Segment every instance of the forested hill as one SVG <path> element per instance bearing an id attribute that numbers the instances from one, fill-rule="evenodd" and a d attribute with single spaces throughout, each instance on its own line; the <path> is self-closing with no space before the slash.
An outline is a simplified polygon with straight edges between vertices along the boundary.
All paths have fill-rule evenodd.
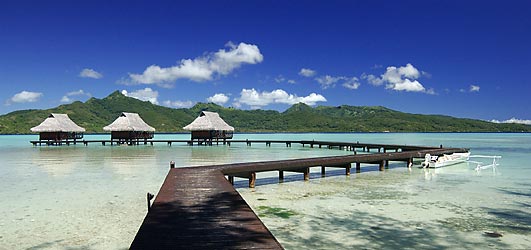
<path id="1" fill-rule="evenodd" d="M 313 108 L 302 103 L 296 104 L 283 112 L 268 110 L 242 110 L 231 108 L 227 108 L 211 103 L 199 103 L 188 109 L 176 109 L 155 105 L 151 103 L 124 96 L 117 91 L 102 99 L 92 98 L 83 103 L 79 101 L 45 110 L 21 110 L 0 116 L 0 134 L 15 134 L 30 133 L 30 128 L 39 124 L 51 113 L 66 113 L 75 122 L 86 129 L 88 133 L 95 132 L 99 133 L 103 132 L 103 127 L 109 124 L 117 118 L 121 112 L 131 112 L 138 113 L 147 123 L 156 128 L 157 132 L 183 132 L 182 127 L 193 121 L 202 110 L 218 112 L 223 119 L 235 128 L 237 132 L 388 132 L 531 132 L 531 126 L 520 124 L 498 124 L 479 120 L 455 118 L 450 116 L 409 114 L 381 107 L 350 106 L 344 105 L 335 107 L 321 106 Z"/>

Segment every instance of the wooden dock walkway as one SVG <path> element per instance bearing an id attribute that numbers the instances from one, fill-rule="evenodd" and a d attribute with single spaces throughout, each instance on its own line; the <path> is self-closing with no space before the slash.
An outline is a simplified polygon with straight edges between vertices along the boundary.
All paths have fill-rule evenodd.
<path id="1" fill-rule="evenodd" d="M 234 188 L 218 170 L 200 167 L 198 168 L 172 168 L 168 174 L 163 185 L 134 240 L 130 249 L 283 249 L 279 243 Z"/>
<path id="2" fill-rule="evenodd" d="M 250 187 L 254 187 L 257 172 L 279 171 L 279 181 L 282 181 L 284 171 L 302 172 L 305 180 L 309 180 L 310 167 L 320 167 L 324 176 L 326 168 L 345 168 L 345 174 L 350 175 L 350 169 L 354 164 L 358 173 L 362 164 L 377 164 L 381 172 L 390 161 L 402 161 L 410 163 L 416 158 L 424 158 L 425 154 L 438 155 L 469 151 L 463 148 L 438 148 L 428 147 L 406 148 L 389 145 L 371 144 L 384 149 L 393 149 L 397 152 L 388 153 L 358 154 L 339 156 L 260 162 L 253 162 L 183 168 L 171 168 L 156 198 L 131 245 L 131 249 L 282 249 L 282 247 L 247 204 L 231 184 L 235 177 L 248 178 Z M 343 147 L 350 146 L 343 143 L 336 144 L 329 142 L 318 143 L 311 141 L 308 145 Z"/>

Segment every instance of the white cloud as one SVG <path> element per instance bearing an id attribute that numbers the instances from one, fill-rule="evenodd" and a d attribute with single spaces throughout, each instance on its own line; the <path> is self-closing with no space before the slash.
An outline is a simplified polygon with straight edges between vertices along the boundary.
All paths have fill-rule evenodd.
<path id="1" fill-rule="evenodd" d="M 236 101 L 237 102 L 233 102 L 232 105 L 234 108 L 241 108 L 241 103 L 240 103 Z"/>
<path id="2" fill-rule="evenodd" d="M 437 95 L 437 94 L 433 88 L 429 88 L 431 89 L 427 89 L 425 93 L 428 94 L 433 95 Z"/>
<path id="3" fill-rule="evenodd" d="M 182 59 L 179 64 L 171 67 L 163 68 L 156 65 L 152 65 L 146 68 L 142 74 L 129 74 L 130 80 L 121 83 L 136 84 L 157 84 L 165 86 L 164 83 L 172 82 L 178 79 L 187 79 L 198 82 L 212 80 L 215 75 L 228 75 L 234 70 L 238 68 L 243 64 L 256 64 L 263 61 L 263 57 L 257 45 L 242 43 L 236 45 L 230 42 L 226 44 L 229 50 L 221 49 L 214 53 L 207 53 L 206 55 L 198 57 L 194 59 Z"/>
<path id="4" fill-rule="evenodd" d="M 315 75 L 316 73 L 316 71 L 310 69 L 304 68 L 303 68 L 299 71 L 299 75 L 306 77 L 311 77 Z"/>
<path id="5" fill-rule="evenodd" d="M 280 83 L 286 81 L 286 78 L 281 75 L 277 76 L 274 80 L 276 81 L 274 82 Z"/>
<path id="6" fill-rule="evenodd" d="M 346 78 L 344 83 L 342 85 L 343 87 L 354 90 L 359 88 L 360 85 L 359 80 L 357 77 L 354 77 L 350 78 Z"/>
<path id="7" fill-rule="evenodd" d="M 91 97 L 91 94 L 86 92 L 85 91 L 80 89 L 81 90 L 69 92 L 64 95 L 61 100 L 61 102 L 66 103 L 68 103 L 73 101 L 76 100 L 71 98 L 71 97 L 76 96 L 84 96 Z"/>
<path id="8" fill-rule="evenodd" d="M 480 86 L 476 85 L 470 85 L 469 92 L 479 92 L 480 90 Z"/>
<path id="9" fill-rule="evenodd" d="M 522 124 L 531 125 L 531 120 L 526 120 L 518 119 L 513 117 L 513 118 L 503 121 L 495 120 L 491 120 L 491 122 L 496 123 L 513 123 Z"/>
<path id="10" fill-rule="evenodd" d="M 226 95 L 222 93 L 216 93 L 216 94 L 212 96 L 207 98 L 207 101 L 210 102 L 215 103 L 221 105 L 222 105 L 228 102 L 230 98 Z"/>
<path id="11" fill-rule="evenodd" d="M 122 90 L 122 94 L 129 97 L 144 101 L 148 101 L 152 103 L 153 104 L 158 104 L 158 99 L 157 101 L 158 95 L 158 91 L 155 91 L 150 88 L 146 88 L 144 89 L 137 90 L 135 91 L 129 92 L 126 90 Z"/>
<path id="12" fill-rule="evenodd" d="M 179 108 L 189 108 L 193 106 L 194 104 L 194 102 L 190 101 L 173 101 L 167 100 L 163 102 L 163 105 L 168 107 Z"/>
<path id="13" fill-rule="evenodd" d="M 326 75 L 325 76 L 321 76 L 314 79 L 321 85 L 322 90 L 323 89 L 327 89 L 331 87 L 335 87 L 335 84 L 339 82 L 343 82 L 342 85 L 343 87 L 351 89 L 356 89 L 360 86 L 359 79 L 356 77 L 334 76 Z"/>
<path id="14" fill-rule="evenodd" d="M 292 104 L 301 102 L 310 105 L 314 105 L 318 102 L 325 102 L 327 101 L 325 97 L 319 94 L 313 93 L 305 97 L 298 97 L 297 95 L 289 94 L 285 91 L 281 89 L 277 89 L 270 92 L 265 91 L 261 92 L 256 91 L 253 87 L 253 89 L 242 89 L 238 101 L 235 106 L 243 104 L 249 105 L 253 109 L 259 108 L 273 103 Z"/>
<path id="15" fill-rule="evenodd" d="M 43 93 L 37 92 L 25 91 L 25 90 L 21 92 L 16 94 L 6 101 L 5 105 L 10 105 L 13 103 L 20 103 L 37 102 L 43 95 Z"/>
<path id="16" fill-rule="evenodd" d="M 295 84 L 296 82 L 297 81 L 290 79 L 286 79 L 283 75 L 278 75 L 275 79 L 274 78 L 275 82 L 279 83 L 286 82 L 290 84 Z"/>
<path id="17" fill-rule="evenodd" d="M 480 86 L 476 85 L 470 85 L 468 90 L 467 90 L 463 88 L 459 89 L 459 92 L 464 93 L 471 92 L 469 93 L 474 92 L 479 92 L 480 90 Z"/>
<path id="18" fill-rule="evenodd" d="M 423 87 L 421 83 L 416 80 L 412 81 L 409 79 L 405 79 L 403 80 L 393 84 L 387 84 L 386 87 L 388 89 L 392 89 L 398 91 L 417 92 L 425 92 L 425 88 Z"/>
<path id="19" fill-rule="evenodd" d="M 384 80 L 371 74 L 368 75 L 364 73 L 361 76 L 362 79 L 366 79 L 370 85 L 379 86 L 383 84 L 384 82 Z"/>
<path id="20" fill-rule="evenodd" d="M 322 90 L 323 89 L 325 89 L 336 86 L 335 85 L 335 83 L 342 79 L 342 77 L 335 77 L 328 75 L 324 75 L 326 76 L 321 76 L 314 79 L 321 85 Z"/>
<path id="21" fill-rule="evenodd" d="M 103 77 L 104 76 L 100 73 L 92 69 L 86 68 L 79 73 L 79 75 L 80 77 L 87 78 L 99 79 Z"/>
<path id="22" fill-rule="evenodd" d="M 362 78 L 367 80 L 370 84 L 377 86 L 381 85 L 386 83 L 385 89 L 391 89 L 397 91 L 418 92 L 422 92 L 430 94 L 434 93 L 434 90 L 427 91 L 421 83 L 417 79 L 421 76 L 421 72 L 409 63 L 405 66 L 398 67 L 392 66 L 386 67 L 386 72 L 379 77 L 373 75 L 369 75 L 363 74 Z"/>

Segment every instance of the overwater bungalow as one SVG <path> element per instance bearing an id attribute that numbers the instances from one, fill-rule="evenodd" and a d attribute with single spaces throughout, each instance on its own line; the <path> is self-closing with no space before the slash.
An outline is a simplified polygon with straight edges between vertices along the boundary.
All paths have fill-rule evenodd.
<path id="1" fill-rule="evenodd" d="M 111 140 L 117 140 L 123 142 L 129 142 L 138 141 L 142 139 L 146 140 L 148 139 L 152 139 L 154 135 L 155 129 L 144 122 L 142 118 L 136 113 L 131 113 L 123 112 L 114 122 L 103 128 L 106 131 L 111 131 Z"/>
<path id="2" fill-rule="evenodd" d="M 44 141 L 48 141 L 59 142 L 73 140 L 74 142 L 78 139 L 83 138 L 83 132 L 85 132 L 85 129 L 79 126 L 70 119 L 67 114 L 62 114 L 52 113 L 40 124 L 30 129 L 33 132 L 39 132 L 39 140 Z"/>
<path id="3" fill-rule="evenodd" d="M 191 137 L 192 141 L 196 140 L 200 142 L 208 142 L 210 143 L 214 140 L 218 141 L 221 140 L 231 139 L 233 137 L 234 127 L 229 125 L 220 117 L 218 113 L 206 111 L 202 111 L 198 117 L 194 121 L 183 128 L 183 129 L 191 131 Z"/>

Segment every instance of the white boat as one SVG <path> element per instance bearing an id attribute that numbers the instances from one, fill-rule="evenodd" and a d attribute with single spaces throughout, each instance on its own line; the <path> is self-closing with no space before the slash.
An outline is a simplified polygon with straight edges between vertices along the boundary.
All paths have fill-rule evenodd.
<path id="1" fill-rule="evenodd" d="M 445 154 L 441 156 L 433 156 L 429 154 L 425 154 L 425 161 L 420 165 L 424 168 L 438 168 L 456 164 L 468 161 L 470 155 L 470 151 L 465 153 L 461 153 Z"/>

